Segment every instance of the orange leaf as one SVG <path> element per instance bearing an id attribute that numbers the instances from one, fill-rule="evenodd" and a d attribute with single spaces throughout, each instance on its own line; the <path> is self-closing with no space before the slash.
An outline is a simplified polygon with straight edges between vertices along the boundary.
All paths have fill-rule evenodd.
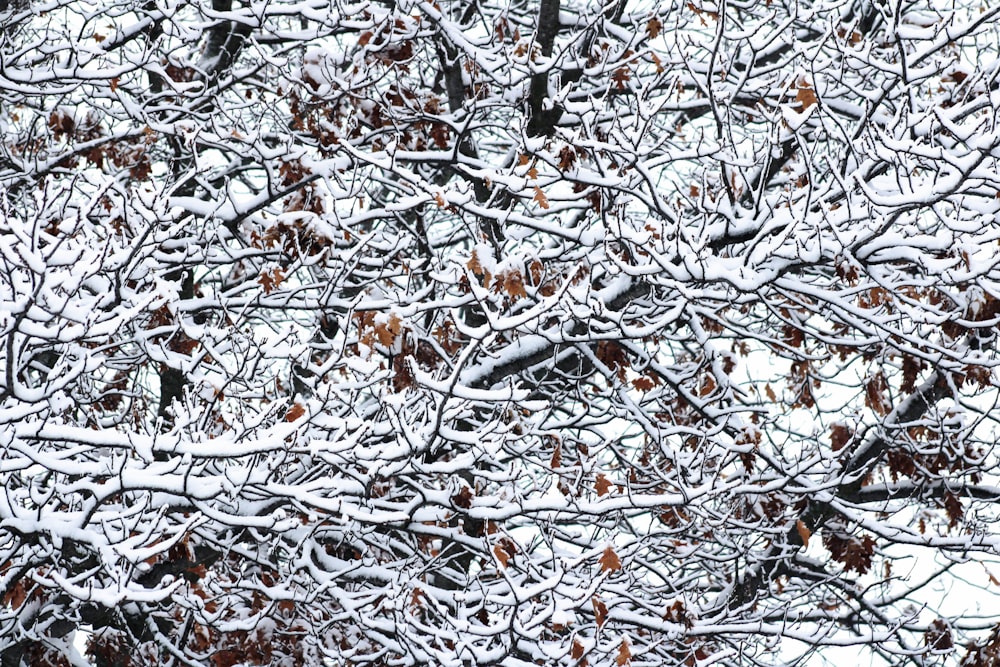
<path id="1" fill-rule="evenodd" d="M 632 656 L 630 650 L 627 640 L 623 638 L 616 660 L 616 664 L 620 667 L 630 662 Z"/>
<path id="2" fill-rule="evenodd" d="M 535 194 L 533 198 L 533 201 L 537 202 L 540 208 L 545 209 L 549 209 L 550 207 L 549 202 L 546 196 L 539 186 L 534 186 L 534 190 Z"/>
<path id="3" fill-rule="evenodd" d="M 617 571 L 622 569 L 622 564 L 620 559 L 610 546 L 605 549 L 599 561 L 602 572 L 613 571 Z"/>
<path id="4" fill-rule="evenodd" d="M 286 422 L 291 422 L 295 421 L 304 415 L 306 411 L 304 407 L 300 403 L 296 402 L 287 411 L 284 418 Z"/>

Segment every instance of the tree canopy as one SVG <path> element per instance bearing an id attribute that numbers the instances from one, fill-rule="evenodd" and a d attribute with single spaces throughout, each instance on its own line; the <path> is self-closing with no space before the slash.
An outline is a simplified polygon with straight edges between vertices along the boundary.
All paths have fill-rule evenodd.
<path id="1" fill-rule="evenodd" d="M 1000 266 L 1000 6 L 980 0 L 196 0 L 11 0 L 0 4 L 0 665 L 83 665 L 585 666 L 778 665 L 869 654 L 877 664 L 986 666 L 1000 660 L 998 509 L 1000 505 L 997 350 Z M 957 605 L 942 590 L 979 590 Z"/>

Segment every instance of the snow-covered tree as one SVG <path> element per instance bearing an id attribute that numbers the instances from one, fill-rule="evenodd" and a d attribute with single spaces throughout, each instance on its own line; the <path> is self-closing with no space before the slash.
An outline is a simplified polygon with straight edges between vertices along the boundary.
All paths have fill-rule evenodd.
<path id="1" fill-rule="evenodd" d="M 196 0 L 13 0 L 0 6 L 0 665 L 56 665 L 648 666 L 782 664 L 870 654 L 878 664 L 985 666 L 1000 660 L 999 543 L 1000 497 L 997 326 L 1000 321 L 1000 6 L 980 0 Z"/>

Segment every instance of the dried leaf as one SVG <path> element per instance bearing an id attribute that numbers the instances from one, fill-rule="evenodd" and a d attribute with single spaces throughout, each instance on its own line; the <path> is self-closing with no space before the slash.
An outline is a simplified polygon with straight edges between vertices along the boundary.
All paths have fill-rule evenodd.
<path id="1" fill-rule="evenodd" d="M 463 486 L 463 488 L 457 493 L 451 496 L 451 501 L 455 506 L 463 509 L 467 509 L 471 508 L 474 495 L 471 488 L 467 486 Z"/>
<path id="2" fill-rule="evenodd" d="M 646 26 L 646 31 L 650 38 L 655 38 L 661 33 L 662 29 L 662 22 L 656 17 L 652 17 L 654 18 L 649 19 Z"/>
<path id="3" fill-rule="evenodd" d="M 831 431 L 830 435 L 832 448 L 833 451 L 840 451 L 853 437 L 853 432 L 850 428 L 843 424 L 838 422 L 831 425 Z"/>
<path id="4" fill-rule="evenodd" d="M 796 95 L 796 100 L 799 104 L 802 111 L 804 111 L 816 103 L 818 98 L 810 85 L 806 82 L 800 82 Z"/>
<path id="5" fill-rule="evenodd" d="M 494 553 L 502 567 L 506 567 L 510 559 L 516 555 L 517 551 L 517 546 L 510 538 L 502 537 L 494 548 Z"/>
<path id="6" fill-rule="evenodd" d="M 577 660 L 581 659 L 585 652 L 585 647 L 578 639 L 574 638 L 571 648 L 570 655 L 572 659 Z"/>
<path id="7" fill-rule="evenodd" d="M 613 485 L 603 474 L 598 474 L 594 486 L 594 487 L 600 497 L 601 496 L 608 494 Z"/>
<path id="8" fill-rule="evenodd" d="M 796 523 L 796 529 L 805 547 L 808 548 L 809 544 L 809 539 L 811 535 L 811 532 L 807 525 L 800 519 Z"/>
<path id="9" fill-rule="evenodd" d="M 561 467 L 561 445 L 557 444 L 554 448 L 550 462 L 550 467 L 553 469 L 557 469 Z"/>
<path id="10" fill-rule="evenodd" d="M 881 416 L 885 416 L 890 411 L 891 407 L 887 396 L 888 386 L 885 377 L 881 372 L 877 372 L 869 378 L 865 385 L 865 405 Z"/>
<path id="11" fill-rule="evenodd" d="M 499 545 L 494 546 L 494 553 L 497 559 L 500 564 L 501 568 L 506 568 L 508 562 L 511 556 Z"/>
<path id="12" fill-rule="evenodd" d="M 655 387 L 655 382 L 647 376 L 642 376 L 631 381 L 633 386 L 637 391 L 647 392 L 651 390 Z"/>
<path id="13" fill-rule="evenodd" d="M 546 196 L 539 186 L 534 186 L 534 191 L 535 193 L 533 199 L 539 206 L 541 208 L 546 210 L 550 208 L 549 202 Z"/>
<path id="14" fill-rule="evenodd" d="M 631 658 L 632 657 L 627 639 L 623 638 L 616 659 L 616 664 L 620 667 L 630 662 Z"/>
<path id="15" fill-rule="evenodd" d="M 27 590 L 23 580 L 17 582 L 10 590 L 6 592 L 3 598 L 4 605 L 9 607 L 13 610 L 19 609 L 23 604 L 27 598 Z"/>
<path id="16" fill-rule="evenodd" d="M 604 551 L 599 561 L 602 572 L 617 571 L 622 569 L 622 564 L 620 558 L 609 545 Z"/>
<path id="17" fill-rule="evenodd" d="M 955 528 L 964 516 L 964 508 L 958 496 L 948 491 L 944 495 L 943 504 L 946 514 L 949 520 L 949 528 Z"/>
<path id="18" fill-rule="evenodd" d="M 297 420 L 303 416 L 306 411 L 303 405 L 297 402 L 296 401 L 286 412 L 284 418 L 286 422 L 292 422 Z"/>
<path id="19" fill-rule="evenodd" d="M 944 652 L 953 648 L 954 642 L 951 629 L 947 621 L 943 619 L 939 618 L 931 623 L 930 627 L 925 633 L 925 643 L 928 648 L 938 652 Z"/>
<path id="20" fill-rule="evenodd" d="M 262 285 L 265 294 L 270 294 L 281 285 L 285 277 L 284 273 L 280 268 L 276 267 L 270 271 L 266 271 L 262 272 L 257 282 Z"/>
<path id="21" fill-rule="evenodd" d="M 602 627 L 606 621 L 608 616 L 608 610 L 606 604 L 596 597 L 591 598 L 595 614 L 595 620 L 598 627 Z"/>
<path id="22" fill-rule="evenodd" d="M 566 145 L 560 150 L 559 155 L 560 160 L 558 166 L 561 171 L 567 171 L 573 168 L 577 157 L 576 152 L 573 147 L 569 145 Z"/>
<path id="23" fill-rule="evenodd" d="M 480 262 L 477 251 L 474 249 L 471 254 L 470 258 L 466 264 L 467 267 L 474 275 L 483 276 L 484 270 Z"/>
<path id="24" fill-rule="evenodd" d="M 502 274 L 502 285 L 505 292 L 511 297 L 515 299 L 520 298 L 528 296 L 527 295 L 522 275 L 519 271 L 512 269 Z"/>
<path id="25" fill-rule="evenodd" d="M 376 323 L 374 327 L 375 336 L 380 344 L 386 347 L 392 346 L 396 338 L 402 330 L 401 320 L 397 314 L 391 313 L 388 320 L 389 321 Z"/>

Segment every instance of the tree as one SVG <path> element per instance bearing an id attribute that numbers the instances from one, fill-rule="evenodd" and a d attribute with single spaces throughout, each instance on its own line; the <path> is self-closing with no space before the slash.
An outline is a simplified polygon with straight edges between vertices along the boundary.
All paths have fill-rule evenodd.
<path id="1" fill-rule="evenodd" d="M 996 327 L 999 320 L 998 8 L 969 0 L 590 2 L 582 0 L 93 2 L 23 0 L 0 5 L 0 262 L 0 475 L 0 646 L 2 665 L 676 665 L 797 663 L 846 645 L 889 664 L 988 666 L 1000 657 L 1000 615 L 995 604 L 960 614 L 932 591 L 967 576 L 985 589 L 1000 585 L 988 563 L 998 544 Z"/>

